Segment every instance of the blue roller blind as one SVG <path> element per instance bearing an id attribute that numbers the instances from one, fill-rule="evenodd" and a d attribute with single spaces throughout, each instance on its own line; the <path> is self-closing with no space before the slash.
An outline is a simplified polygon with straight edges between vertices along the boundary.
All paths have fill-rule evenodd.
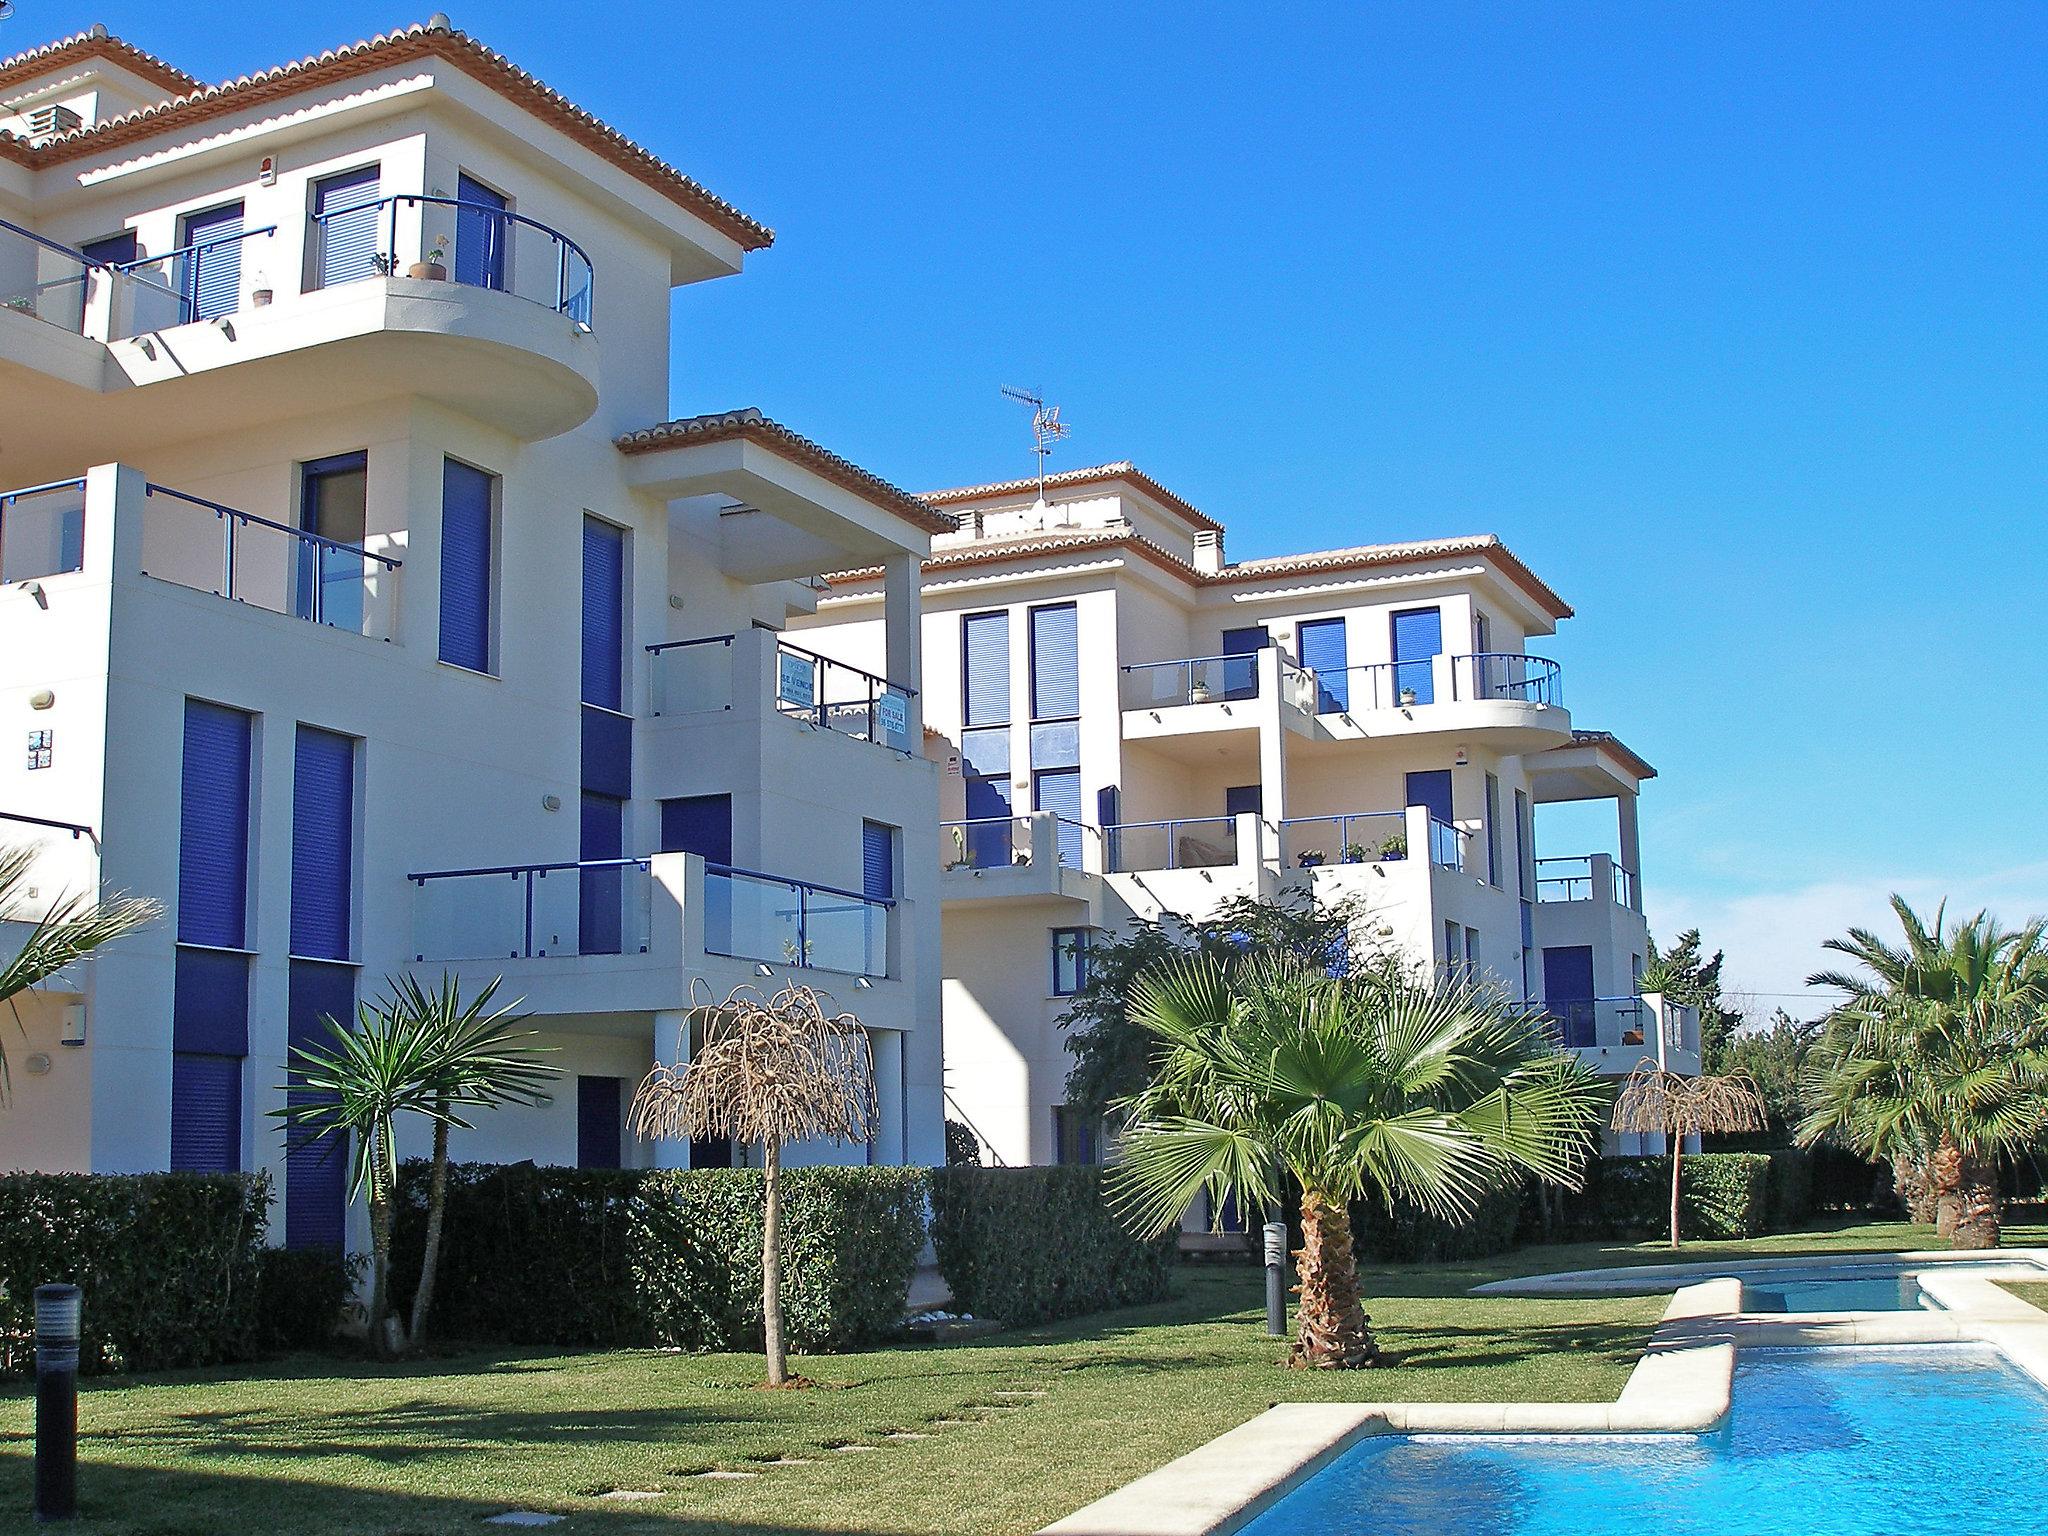
<path id="1" fill-rule="evenodd" d="M 373 164 L 323 179 L 314 184 L 314 212 L 319 218 L 317 287 L 325 287 L 378 275 L 378 257 L 383 253 L 387 211 L 380 204 L 380 168 Z"/>
<path id="2" fill-rule="evenodd" d="M 1029 634 L 1033 719 L 1070 718 L 1079 714 L 1077 605 L 1071 603 L 1030 608 L 1029 613 Z"/>
<path id="3" fill-rule="evenodd" d="M 286 1247 L 340 1250 L 345 1237 L 346 1137 L 329 1136 L 313 1142 L 305 1129 L 294 1126 L 287 1131 L 284 1200 Z M 353 1023 L 355 1011 L 355 975 L 352 967 L 308 960 L 294 960 L 288 969 L 287 1036 L 290 1046 L 332 1043 L 332 1036 L 320 1019 L 325 1015 L 346 1026 Z M 319 1097 L 301 1088 L 302 1074 L 286 1071 L 287 1102 L 316 1102 Z"/>
<path id="4" fill-rule="evenodd" d="M 866 820 L 863 824 L 862 852 L 863 856 L 863 894 L 871 898 L 890 899 L 896 895 L 894 846 L 896 830 L 888 825 Z"/>
<path id="5" fill-rule="evenodd" d="M 493 563 L 492 538 L 494 477 L 470 466 L 451 460 L 444 461 L 444 502 L 442 512 L 439 657 L 443 661 L 479 672 L 490 671 L 490 607 Z"/>
<path id="6" fill-rule="evenodd" d="M 731 866 L 733 853 L 731 797 L 722 794 L 673 798 L 661 802 L 661 846 L 663 851 L 697 853 L 712 864 Z"/>
<path id="7" fill-rule="evenodd" d="M 509 221 L 501 215 L 509 206 L 508 198 L 466 175 L 458 175 L 457 195 L 463 205 L 457 210 L 454 275 L 455 282 L 503 290 L 506 285 Z"/>
<path id="8" fill-rule="evenodd" d="M 617 954 L 623 951 L 623 896 L 626 886 L 623 872 L 618 866 L 579 872 L 579 954 Z M 584 860 L 613 860 L 622 857 L 625 802 L 618 798 L 586 791 L 581 798 L 580 856 Z"/>
<path id="9" fill-rule="evenodd" d="M 180 1052 L 236 1056 L 248 1053 L 249 977 L 250 957 L 244 954 L 180 946 L 175 954 L 173 1002 L 173 1049 Z"/>
<path id="10" fill-rule="evenodd" d="M 1424 806 L 1436 820 L 1449 824 L 1452 820 L 1452 780 L 1450 769 L 1407 772 L 1405 776 L 1406 806 Z"/>
<path id="11" fill-rule="evenodd" d="M 616 1169 L 622 1166 L 622 1080 L 618 1077 L 579 1075 L 577 1079 L 577 1167 L 589 1169 Z"/>
<path id="12" fill-rule="evenodd" d="M 243 1058 L 239 1057 L 174 1052 L 171 1059 L 171 1125 L 170 1170 L 220 1174 L 241 1170 L 241 1118 Z"/>
<path id="13" fill-rule="evenodd" d="M 583 523 L 581 678 L 583 703 L 615 711 L 623 708 L 624 606 L 624 530 L 601 520 L 586 516 Z"/>
<path id="14" fill-rule="evenodd" d="M 1228 786 L 1225 792 L 1225 806 L 1226 814 L 1233 817 L 1239 814 L 1258 814 L 1262 812 L 1262 785 Z"/>
<path id="15" fill-rule="evenodd" d="M 354 787 L 355 741 L 351 738 L 301 724 L 296 739 L 293 803 L 290 949 L 294 956 L 342 961 L 351 957 L 351 907 L 354 876 Z"/>
<path id="16" fill-rule="evenodd" d="M 1081 868 L 1081 837 L 1082 794 L 1080 771 L 1075 768 L 1034 770 L 1033 781 L 1034 809 L 1055 814 L 1062 819 L 1056 827 L 1056 844 L 1061 865 L 1073 868 Z"/>
<path id="17" fill-rule="evenodd" d="M 136 232 L 131 229 L 101 239 L 85 243 L 78 249 L 92 263 L 105 266 L 135 262 L 140 255 Z"/>
<path id="18" fill-rule="evenodd" d="M 1245 699 L 1257 696 L 1257 674 L 1256 653 L 1267 648 L 1271 643 L 1270 635 L 1263 625 L 1224 630 L 1221 639 L 1221 653 L 1227 657 L 1243 657 L 1247 659 L 1226 661 L 1222 668 L 1225 699 Z"/>
<path id="19" fill-rule="evenodd" d="M 244 207 L 238 202 L 200 213 L 186 215 L 181 221 L 180 248 L 223 241 L 204 250 L 190 251 L 180 259 L 179 289 L 189 304 L 188 320 L 207 320 L 234 313 L 239 307 L 242 241 L 237 238 L 243 231 Z"/>
<path id="20" fill-rule="evenodd" d="M 1345 620 L 1340 617 L 1305 621 L 1297 627 L 1300 664 L 1314 673 L 1317 681 L 1317 713 L 1338 713 L 1349 709 L 1348 651 Z"/>
<path id="21" fill-rule="evenodd" d="M 178 903 L 178 938 L 180 942 L 238 948 L 245 945 L 250 825 L 250 796 L 253 717 L 244 712 L 189 698 L 185 709 L 180 816 Z"/>
<path id="22" fill-rule="evenodd" d="M 1396 702 L 1403 690 L 1413 690 L 1416 703 L 1433 703 L 1434 673 L 1432 659 L 1442 651 L 1441 612 L 1437 607 L 1396 611 L 1391 618 L 1391 637 Z"/>
<path id="23" fill-rule="evenodd" d="M 963 620 L 963 684 L 964 724 L 969 727 L 999 724 L 1010 719 L 1009 616 L 1007 611 L 966 615 Z"/>
<path id="24" fill-rule="evenodd" d="M 585 789 L 624 799 L 631 796 L 632 717 L 588 705 L 580 707 L 581 760 L 581 783 Z"/>

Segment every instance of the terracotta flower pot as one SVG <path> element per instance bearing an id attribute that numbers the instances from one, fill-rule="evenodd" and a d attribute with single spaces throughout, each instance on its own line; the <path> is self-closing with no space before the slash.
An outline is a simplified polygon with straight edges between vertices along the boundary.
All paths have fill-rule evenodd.
<path id="1" fill-rule="evenodd" d="M 449 273 L 446 264 L 425 261 L 412 263 L 407 270 L 407 275 L 412 278 L 433 281 L 447 281 Z"/>

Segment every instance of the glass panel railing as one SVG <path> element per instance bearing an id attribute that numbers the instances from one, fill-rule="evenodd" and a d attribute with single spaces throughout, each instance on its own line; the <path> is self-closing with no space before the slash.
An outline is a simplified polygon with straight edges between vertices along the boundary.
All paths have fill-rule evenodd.
<path id="1" fill-rule="evenodd" d="M 0 584 L 10 584 L 84 569 L 85 481 L 80 479 L 0 493 Z"/>
<path id="2" fill-rule="evenodd" d="M 1503 700 L 1546 705 L 1562 704 L 1560 665 L 1545 658 L 1518 653 L 1477 653 L 1452 657 L 1452 677 L 1455 694 L 1460 699 Z"/>
<path id="3" fill-rule="evenodd" d="M 476 960 L 646 953 L 649 946 L 652 877 L 646 860 L 604 860 L 423 872 L 408 876 L 415 889 L 413 915 L 415 961 Z"/>
<path id="4" fill-rule="evenodd" d="M 1279 824 L 1282 867 L 1308 868 L 1331 865 L 1401 861 L 1408 856 L 1405 811 L 1375 811 L 1320 817 L 1287 818 Z"/>
<path id="5" fill-rule="evenodd" d="M 128 338 L 185 324 L 217 319 L 240 312 L 254 263 L 265 253 L 276 226 L 265 226 L 194 243 L 109 268 L 116 280 L 108 320 L 109 340 Z"/>
<path id="6" fill-rule="evenodd" d="M 943 869 L 987 869 L 1029 864 L 1031 856 L 1031 826 L 1028 816 L 974 818 L 940 823 L 941 864 Z"/>
<path id="7" fill-rule="evenodd" d="M 538 221 L 491 203 L 453 197 L 399 194 L 312 214 L 315 247 L 330 253 L 329 266 L 354 275 L 408 276 L 500 290 L 548 307 L 587 328 L 594 320 L 594 269 L 585 251 L 566 235 Z"/>
<path id="8" fill-rule="evenodd" d="M 1463 830 L 1431 816 L 1429 826 L 1431 863 L 1439 867 L 1461 871 L 1466 868 L 1466 857 L 1469 834 Z"/>
<path id="9" fill-rule="evenodd" d="M 1123 709 L 1149 709 L 1257 698 L 1259 686 L 1256 653 L 1184 659 L 1126 665 L 1120 673 L 1120 702 Z"/>
<path id="10" fill-rule="evenodd" d="M 142 571 L 147 575 L 271 611 L 358 633 L 379 633 L 385 625 L 372 622 L 372 615 L 395 608 L 401 561 L 160 485 L 147 485 L 151 506 L 143 527 Z"/>
<path id="11" fill-rule="evenodd" d="M 1102 828 L 1107 867 L 1111 873 L 1221 867 L 1236 864 L 1238 856 L 1237 824 L 1234 816 L 1123 824 Z"/>
<path id="12" fill-rule="evenodd" d="M 734 636 L 729 634 L 648 646 L 652 677 L 652 713 L 660 717 L 729 710 L 734 702 L 733 667 Z"/>
<path id="13" fill-rule="evenodd" d="M 887 975 L 889 927 L 895 903 L 832 887 L 720 865 L 707 865 L 705 881 L 705 948 L 710 953 L 770 964 L 872 976 Z"/>
<path id="14" fill-rule="evenodd" d="M 1537 898 L 1539 902 L 1564 902 L 1590 899 L 1593 892 L 1593 875 L 1591 858 L 1583 856 L 1561 856 L 1535 859 Z"/>
<path id="15" fill-rule="evenodd" d="M 909 700 L 913 691 L 864 670 L 783 642 L 776 648 L 775 703 L 778 712 L 816 726 L 907 753 L 911 750 Z"/>
<path id="16" fill-rule="evenodd" d="M 1545 1001 L 1542 1006 L 1544 1025 L 1557 1044 L 1571 1049 L 1644 1047 L 1655 1051 L 1657 1044 L 1654 1036 L 1658 1026 L 1654 1010 L 1638 995 Z"/>
<path id="17" fill-rule="evenodd" d="M 0 220 L 0 307 L 17 314 L 37 319 L 74 333 L 83 333 L 90 285 L 96 268 L 80 253 L 5 220 Z"/>

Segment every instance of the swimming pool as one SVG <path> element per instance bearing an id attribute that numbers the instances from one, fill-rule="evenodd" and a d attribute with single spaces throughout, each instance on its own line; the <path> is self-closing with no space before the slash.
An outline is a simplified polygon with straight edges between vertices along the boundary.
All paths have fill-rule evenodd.
<path id="1" fill-rule="evenodd" d="M 1904 1346 L 1743 1351 L 1738 1356 L 1729 1422 L 1714 1434 L 1531 1438 L 1477 1435 L 1381 1436 L 1362 1441 L 1241 1529 L 1241 1536 L 1389 1536 L 1396 1532 L 1451 1536 L 1769 1536 L 1803 1531 L 1835 1536 L 1936 1536 L 2031 1527 L 2048 1504 L 2048 1396 L 1988 1346 Z"/>
<path id="2" fill-rule="evenodd" d="M 2002 1259 L 1919 1265 L 1885 1264 L 1837 1264 L 1809 1269 L 1776 1269 L 1752 1271 L 1742 1276 L 1744 1310 L 1753 1313 L 1818 1313 L 1822 1312 L 1939 1310 L 1939 1303 L 1924 1292 L 1914 1276 L 1923 1270 L 1936 1273 L 1978 1273 L 1994 1271 L 2032 1278 L 2046 1274 L 2031 1262 Z"/>

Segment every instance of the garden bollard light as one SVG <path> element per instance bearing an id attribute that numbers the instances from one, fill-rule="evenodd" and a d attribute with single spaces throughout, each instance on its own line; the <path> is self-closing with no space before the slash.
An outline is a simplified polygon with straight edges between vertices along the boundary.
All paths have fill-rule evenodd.
<path id="1" fill-rule="evenodd" d="M 79 1287 L 67 1283 L 38 1286 L 34 1293 L 37 1379 L 34 1462 L 34 1514 L 39 1522 L 71 1519 L 76 1515 L 77 1375 L 79 1362 L 82 1298 Z"/>
<path id="2" fill-rule="evenodd" d="M 1266 1282 L 1267 1327 L 1269 1336 L 1277 1338 L 1286 1336 L 1285 1270 L 1287 1242 L 1287 1227 L 1283 1221 L 1267 1222 L 1263 1229 Z"/>

